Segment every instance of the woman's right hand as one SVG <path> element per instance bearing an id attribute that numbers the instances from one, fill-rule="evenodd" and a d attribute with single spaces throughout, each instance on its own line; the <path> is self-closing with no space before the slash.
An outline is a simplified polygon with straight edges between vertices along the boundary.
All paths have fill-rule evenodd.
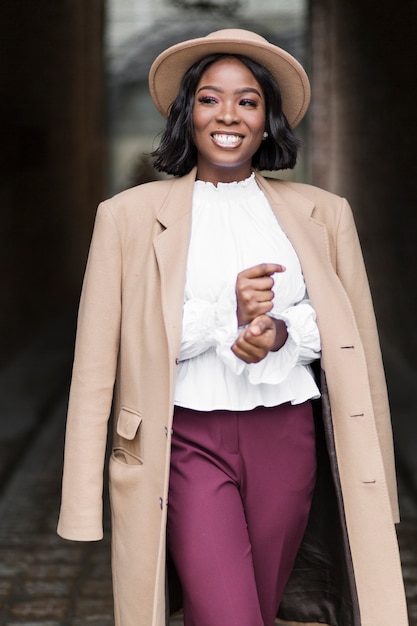
<path id="1" fill-rule="evenodd" d="M 273 306 L 272 302 L 274 295 L 272 288 L 274 284 L 273 273 L 280 273 L 285 271 L 285 267 L 281 265 L 272 263 L 263 263 L 242 271 L 238 274 L 236 282 L 237 314 L 238 327 L 249 324 L 256 317 L 267 313 L 272 310 Z"/>
<path id="2" fill-rule="evenodd" d="M 284 321 L 279 319 L 275 319 L 267 315 L 261 315 L 256 318 L 245 328 L 240 331 L 239 335 L 231 348 L 232 352 L 239 358 L 247 363 L 257 363 L 265 358 L 269 352 L 280 350 L 285 343 L 288 337 L 288 332 L 287 327 Z"/>

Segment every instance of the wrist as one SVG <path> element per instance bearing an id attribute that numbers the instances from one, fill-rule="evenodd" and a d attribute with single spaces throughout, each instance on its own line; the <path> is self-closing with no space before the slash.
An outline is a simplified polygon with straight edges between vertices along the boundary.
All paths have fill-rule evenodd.
<path id="1" fill-rule="evenodd" d="M 270 317 L 273 321 L 275 328 L 275 339 L 272 347 L 270 352 L 277 352 L 284 345 L 287 340 L 288 336 L 288 330 L 286 324 L 283 320 Z"/>

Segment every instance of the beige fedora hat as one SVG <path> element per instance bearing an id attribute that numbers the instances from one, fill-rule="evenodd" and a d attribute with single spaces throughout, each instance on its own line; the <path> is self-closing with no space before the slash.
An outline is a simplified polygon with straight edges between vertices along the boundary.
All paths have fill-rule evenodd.
<path id="1" fill-rule="evenodd" d="M 306 72 L 298 61 L 286 51 L 270 43 L 260 35 L 244 29 L 222 29 L 203 37 L 189 40 L 173 45 L 161 53 L 152 64 L 149 75 L 149 85 L 151 96 L 157 109 L 166 118 L 171 105 L 178 93 L 181 81 L 187 70 L 198 61 L 210 54 L 217 53 L 238 54 L 247 56 L 265 67 L 276 79 L 281 91 L 283 111 L 292 127 L 296 126 L 301 120 L 305 114 L 310 101 L 310 85 Z"/>

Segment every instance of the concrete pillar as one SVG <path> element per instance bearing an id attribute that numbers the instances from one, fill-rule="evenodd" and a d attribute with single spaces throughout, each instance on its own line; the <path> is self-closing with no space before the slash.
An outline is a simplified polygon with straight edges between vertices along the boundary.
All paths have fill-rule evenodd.
<path id="1" fill-rule="evenodd" d="M 313 88 L 311 159 L 312 182 L 349 198 L 355 214 L 370 278 L 382 338 L 414 366 L 417 347 L 416 302 L 416 279 L 417 175 L 415 161 L 417 137 L 417 120 L 414 89 L 417 60 L 417 2 L 410 0 L 395 4 L 387 0 L 311 0 L 310 22 L 311 28 L 311 72 Z"/>
<path id="2" fill-rule="evenodd" d="M 104 131 L 103 58 L 102 49 L 104 0 L 3 0 L 0 5 L 0 203 L 2 216 L 0 234 L 0 328 L 0 367 L 48 317 L 61 311 L 78 293 L 95 209 L 104 192 Z"/>

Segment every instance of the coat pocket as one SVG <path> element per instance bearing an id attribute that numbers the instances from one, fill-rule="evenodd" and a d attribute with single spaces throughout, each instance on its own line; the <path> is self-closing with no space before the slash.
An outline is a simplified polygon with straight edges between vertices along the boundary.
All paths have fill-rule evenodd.
<path id="1" fill-rule="evenodd" d="M 142 420 L 140 413 L 131 409 L 126 407 L 122 407 L 119 413 L 116 426 L 116 430 L 117 436 L 114 442 L 111 460 L 119 464 L 127 466 L 139 466 L 143 464 L 143 460 L 140 451 L 140 438 L 139 433 Z"/>
<path id="2" fill-rule="evenodd" d="M 117 447 L 113 449 L 110 460 L 123 465 L 128 466 L 140 466 L 144 464 L 142 458 L 135 454 L 129 449 L 120 447 Z"/>
<path id="3" fill-rule="evenodd" d="M 116 429 L 118 435 L 128 440 L 133 440 L 135 437 L 141 424 L 142 420 L 140 413 L 125 407 L 122 407 L 119 413 Z"/>

